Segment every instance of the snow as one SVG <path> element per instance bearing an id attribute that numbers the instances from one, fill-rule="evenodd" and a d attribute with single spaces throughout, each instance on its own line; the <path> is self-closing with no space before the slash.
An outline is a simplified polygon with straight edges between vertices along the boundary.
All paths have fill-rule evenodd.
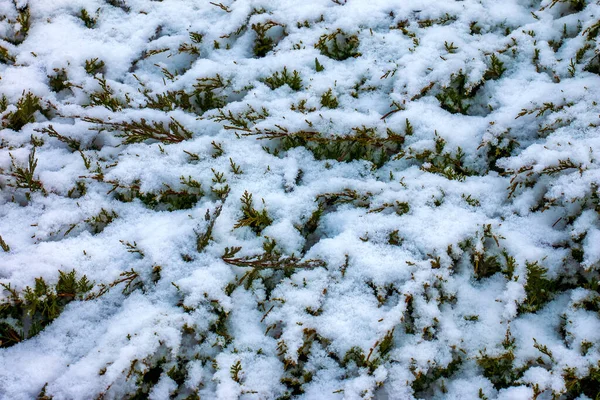
<path id="1" fill-rule="evenodd" d="M 598 279 L 600 268 L 600 108 L 597 94 L 600 76 L 585 69 L 599 53 L 598 38 L 588 39 L 589 29 L 599 20 L 600 4 L 588 0 L 580 11 L 567 1 L 308 0 L 304 1 L 227 0 L 222 3 L 188 0 L 3 0 L 0 5 L 0 95 L 9 104 L 0 114 L 0 234 L 10 250 L 0 250 L 0 283 L 22 290 L 40 278 L 56 285 L 59 269 L 87 276 L 97 286 L 115 284 L 102 296 L 74 301 L 38 335 L 0 350 L 0 399 L 34 399 L 42 392 L 54 399 L 122 398 L 309 399 L 530 399 L 538 389 L 542 398 L 591 396 L 569 391 L 568 371 L 581 378 L 600 367 L 600 325 Z M 388 130 L 404 137 L 401 149 L 379 165 L 366 158 L 323 157 L 302 146 L 288 148 L 259 134 L 267 132 L 318 132 L 330 141 L 354 136 L 360 128 L 373 128 L 373 137 L 386 138 Z M 218 75 L 225 84 L 213 93 L 222 100 L 221 109 L 150 108 L 149 99 L 171 91 L 192 92 L 200 80 Z M 153 140 L 125 144 L 126 124 L 143 120 L 165 125 L 174 120 L 193 135 L 175 144 Z M 335 61 L 313 45 L 338 29 L 359 38 L 358 56 Z M 508 387 L 495 383 L 481 365 L 482 356 L 499 357 L 510 349 L 517 375 Z M 528 270 L 536 262 L 556 284 L 555 292 L 533 312 L 524 306 L 535 301 Z M 39 97 L 41 107 L 23 127 L 12 129 L 8 120 L 28 91 Z M 318 260 L 319 265 L 254 269 L 271 240 L 277 242 L 273 254 L 303 262 Z M 473 90 L 466 113 L 454 113 L 440 102 L 462 76 L 465 90 Z M 244 217 L 241 197 L 250 192 L 255 210 L 267 212 L 271 222 L 259 230 L 251 226 L 234 227 Z M 275 47 L 260 59 L 253 54 L 256 34 L 251 25 L 269 21 L 281 24 L 267 32 Z M 272 91 L 264 80 L 284 68 L 301 76 L 302 88 L 296 92 L 286 84 Z M 16 187 L 18 166 L 25 168 L 35 149 L 35 176 L 44 191 Z M 168 196 L 196 189 L 185 183 L 188 178 L 200 184 L 202 193 L 189 207 L 171 210 Z M 269 113 L 244 127 L 220 118 L 220 111 L 239 117 L 264 108 Z M 102 93 L 102 78 L 120 106 L 93 105 L 93 93 Z M 22 43 L 14 40 L 21 26 L 15 20 L 27 5 L 32 23 Z M 485 79 L 494 54 L 504 64 L 501 76 Z M 53 91 L 50 78 L 64 69 L 69 87 Z M 340 105 L 332 110 L 321 105 L 321 96 L 330 89 Z M 122 273 L 136 270 L 138 286 L 126 291 Z M 0 292 L 0 322 L 15 322 L 1 310 L 11 297 L 5 289 Z M 60 135 L 79 141 L 80 149 L 43 131 L 51 125 Z M 86 73 L 86 61 L 98 58 L 105 67 Z M 83 8 L 97 22 L 89 29 L 80 17 Z M 104 210 L 117 216 L 107 223 L 95 223 Z M 201 247 L 197 238 L 211 228 L 210 240 Z M 223 257 L 225 249 L 242 247 L 233 257 Z M 494 258 L 503 268 L 486 273 Z M 194 43 L 190 33 L 202 34 L 202 42 Z M 514 259 L 514 270 L 508 271 L 507 258 Z M 446 161 L 463 153 L 460 163 Z M 3 48 L 15 59 L 4 61 Z M 196 53 L 180 50 L 195 45 Z"/>

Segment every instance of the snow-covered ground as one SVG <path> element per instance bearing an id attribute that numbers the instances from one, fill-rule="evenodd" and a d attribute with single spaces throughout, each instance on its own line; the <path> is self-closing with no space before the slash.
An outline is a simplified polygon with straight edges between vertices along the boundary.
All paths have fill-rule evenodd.
<path id="1" fill-rule="evenodd" d="M 600 2 L 589 0 L 305 0 L 281 0 L 0 0 L 0 311 L 0 399 L 239 399 L 507 399 L 596 398 L 600 392 L 600 169 Z"/>

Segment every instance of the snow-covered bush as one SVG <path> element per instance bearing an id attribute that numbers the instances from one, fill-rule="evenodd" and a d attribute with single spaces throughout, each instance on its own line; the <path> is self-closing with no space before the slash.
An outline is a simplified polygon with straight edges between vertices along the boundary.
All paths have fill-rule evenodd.
<path id="1" fill-rule="evenodd" d="M 393 0 L 227 1 L 163 0 L 6 0 L 0 3 L 0 366 L 0 399 L 174 398 L 179 399 L 408 399 L 412 398 L 499 399 L 599 398 L 600 392 L 600 102 L 600 3 L 589 0 Z"/>

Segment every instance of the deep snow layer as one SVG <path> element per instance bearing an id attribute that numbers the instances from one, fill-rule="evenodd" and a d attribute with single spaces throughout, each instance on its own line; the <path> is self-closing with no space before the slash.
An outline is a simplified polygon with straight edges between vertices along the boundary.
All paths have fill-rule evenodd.
<path id="1" fill-rule="evenodd" d="M 128 398 L 135 396 L 224 399 L 491 398 L 515 399 L 590 396 L 600 371 L 600 331 L 598 277 L 600 254 L 598 56 L 599 4 L 594 1 L 505 1 L 329 0 L 293 1 L 229 0 L 219 3 L 202 0 L 3 0 L 0 9 L 0 95 L 6 98 L 0 133 L 0 234 L 8 249 L 0 254 L 0 282 L 22 291 L 39 277 L 55 285 L 59 271 L 75 271 L 95 282 L 94 294 L 134 269 L 135 285 L 116 284 L 106 293 L 71 302 L 40 334 L 0 351 L 0 399 L 31 399 L 42 393 L 55 399 Z M 185 140 L 136 140 L 131 123 L 144 120 L 188 135 Z M 268 139 L 269 134 L 299 135 L 312 131 L 329 141 L 365 135 L 351 155 L 324 141 Z M 23 124 L 13 123 L 21 99 L 29 93 L 40 98 L 40 107 Z M 243 193 L 251 194 L 253 211 L 264 216 L 262 222 L 243 226 Z M 397 138 L 381 158 L 359 151 L 390 136 Z M 302 80 L 277 86 L 267 79 L 285 69 Z M 19 186 L 19 168 L 33 172 L 33 182 Z M 190 106 L 180 98 L 195 91 L 201 97 Z M 349 54 L 333 56 L 334 41 Z M 222 257 L 232 247 L 242 247 L 233 257 Z M 156 104 L 169 91 L 177 98 Z M 322 97 L 330 90 L 338 106 Z M 14 304 L 5 290 L 2 304 Z M 329 51 L 314 46 L 321 38 Z M 546 273 L 535 281 L 535 267 Z M 267 258 L 275 264 L 250 264 Z M 27 31 L 22 16 L 31 15 Z M 17 320 L 2 319 L 18 328 Z"/>

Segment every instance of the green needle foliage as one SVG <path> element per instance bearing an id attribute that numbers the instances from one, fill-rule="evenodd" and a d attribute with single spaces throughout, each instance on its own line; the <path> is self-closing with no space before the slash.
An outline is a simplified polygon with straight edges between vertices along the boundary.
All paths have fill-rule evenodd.
<path id="1" fill-rule="evenodd" d="M 262 96 L 253 74 L 239 57 L 220 74 L 194 76 L 200 58 L 227 57 L 228 53 L 255 57 L 251 65 L 273 53 L 287 26 L 255 15 L 268 13 L 263 9 L 249 9 L 245 21 L 238 4 L 213 3 L 219 14 L 235 17 L 234 31 L 216 39 L 209 30 L 202 33 L 158 28 L 130 67 L 152 81 L 152 63 L 161 70 L 164 86 L 159 88 L 150 80 L 147 86 L 133 74 L 117 82 L 104 79 L 110 64 L 97 58 L 50 72 L 45 83 L 59 95 L 47 103 L 27 92 L 11 103 L 0 93 L 0 126 L 17 132 L 2 136 L 1 149 L 25 156 L 16 149 L 27 144 L 22 135 L 41 112 L 50 121 L 35 131 L 46 135 L 32 136 L 29 158 L 15 159 L 1 173 L 0 188 L 10 191 L 3 196 L 30 200 L 33 192 L 45 193 L 36 156 L 42 154 L 42 168 L 56 163 L 45 152 L 58 150 L 74 161 L 79 169 L 71 182 L 51 196 L 63 196 L 65 201 L 90 209 L 84 204 L 100 190 L 110 189 L 103 207 L 71 225 L 58 225 L 47 237 L 32 237 L 35 241 L 60 240 L 59 235 L 98 234 L 91 240 L 101 240 L 104 228 L 114 232 L 123 222 L 110 205 L 113 200 L 135 204 L 118 204 L 119 213 L 145 206 L 165 217 L 164 211 L 195 209 L 213 202 L 194 235 L 184 235 L 186 271 L 211 258 L 226 227 L 216 223 L 223 207 L 240 207 L 231 234 L 256 240 L 273 224 L 272 211 L 245 190 L 239 205 L 225 200 L 244 179 L 254 179 L 257 169 L 242 156 L 248 137 L 263 140 L 264 151 L 275 156 L 289 157 L 288 149 L 303 147 L 328 171 L 333 167 L 356 171 L 351 180 L 369 181 L 358 189 L 350 182 L 327 193 L 325 188 L 312 194 L 314 202 L 291 217 L 304 240 L 298 254 L 286 254 L 275 241 L 265 236 L 262 250 L 228 246 L 217 260 L 234 273 L 219 296 L 195 296 L 189 285 L 168 296 L 185 314 L 197 311 L 207 317 L 183 326 L 176 350 L 159 337 L 157 349 L 131 360 L 114 386 L 106 387 L 99 397 L 147 398 L 154 386 L 169 378 L 178 386 L 170 392 L 171 398 L 197 399 L 213 386 L 190 388 L 190 370 L 201 368 L 203 378 L 226 377 L 225 385 L 238 385 L 242 395 L 269 396 L 245 378 L 255 373 L 248 353 L 256 352 L 256 358 L 273 356 L 262 349 L 236 349 L 233 346 L 237 321 L 227 319 L 239 299 L 231 295 L 246 294 L 255 298 L 267 336 L 277 342 L 276 355 L 282 366 L 276 396 L 285 399 L 301 397 L 316 377 L 320 378 L 324 361 L 341 372 L 336 377 L 338 397 L 349 394 L 353 378 L 368 376 L 377 380 L 372 389 L 358 395 L 368 396 L 386 383 L 378 379 L 407 360 L 393 357 L 396 342 L 429 341 L 433 346 L 445 337 L 446 327 L 435 317 L 430 318 L 430 307 L 454 308 L 460 296 L 452 276 L 454 270 L 478 287 L 487 283 L 522 285 L 527 298 L 518 305 L 518 313 L 538 313 L 556 296 L 568 299 L 570 289 L 589 292 L 579 302 L 572 299 L 554 332 L 587 362 L 572 368 L 561 362 L 561 343 L 553 341 L 548 346 L 534 342 L 541 355 L 517 350 L 509 331 L 504 342 L 466 350 L 452 347 L 451 356 L 415 361 L 403 367 L 410 372 L 403 382 L 415 397 L 444 397 L 445 383 L 456 378 L 465 363 L 492 383 L 479 391 L 480 399 L 512 386 L 530 385 L 534 397 L 540 395 L 540 387 L 521 380 L 528 367 L 543 367 L 565 384 L 544 390 L 542 397 L 599 398 L 600 366 L 593 354 L 597 345 L 573 333 L 575 309 L 593 316 L 600 308 L 596 264 L 590 265 L 587 242 L 591 237 L 581 229 L 579 235 L 568 236 L 582 212 L 600 213 L 597 185 L 573 200 L 550 195 L 557 177 L 593 173 L 593 154 L 565 153 L 551 162 L 537 163 L 517 156 L 521 146 L 539 145 L 559 128 L 592 130 L 599 125 L 594 121 L 579 127 L 573 107 L 580 102 L 565 89 L 564 100 L 549 97 L 516 115 L 524 118 L 511 126 L 512 117 L 489 122 L 477 154 L 465 154 L 460 147 L 451 148 L 437 132 L 433 138 L 424 131 L 423 114 L 416 117 L 415 127 L 400 117 L 411 110 L 411 102 L 421 99 L 439 101 L 439 107 L 453 114 L 478 114 L 473 121 L 496 106 L 505 107 L 492 99 L 499 85 L 492 83 L 519 69 L 522 58 L 533 75 L 530 52 L 542 80 L 553 79 L 557 85 L 587 72 L 600 73 L 600 56 L 593 52 L 600 32 L 600 21 L 567 18 L 547 46 L 541 32 L 522 32 L 511 20 L 494 25 L 467 19 L 458 23 L 464 35 L 445 42 L 439 57 L 423 68 L 425 75 L 439 78 L 440 66 L 466 61 L 462 69 L 443 80 L 423 82 L 421 90 L 404 85 L 402 67 L 395 56 L 386 57 L 385 50 L 395 51 L 394 35 L 403 36 L 411 48 L 406 49 L 408 57 L 423 59 L 416 51 L 427 40 L 427 31 L 446 26 L 450 31 L 459 17 L 447 14 L 423 15 L 398 10 L 389 13 L 395 33 L 378 24 L 376 32 L 361 22 L 353 32 L 328 26 L 331 16 L 289 22 L 314 40 L 308 46 L 297 36 L 289 44 L 299 55 L 316 41 L 307 74 L 285 67 L 263 73 L 261 81 L 272 90 L 287 86 L 278 96 Z M 564 253 L 564 267 L 551 273 L 536 262 L 527 262 L 521 271 L 519 249 L 505 249 L 489 224 L 481 227 L 468 239 L 426 253 L 428 260 L 403 259 L 415 247 L 401 226 L 388 226 L 359 235 L 365 244 L 398 253 L 412 270 L 408 294 L 398 284 L 372 278 L 359 282 L 366 290 L 361 294 L 382 308 L 403 307 L 402 318 L 391 323 L 385 318 L 370 342 L 348 343 L 341 352 L 335 343 L 340 336 L 320 336 L 320 329 L 310 321 L 328 311 L 328 299 L 337 285 L 356 278 L 360 264 L 350 250 L 338 253 L 338 264 L 328 266 L 332 282 L 319 289 L 313 280 L 326 271 L 307 271 L 327 266 L 323 260 L 307 259 L 312 247 L 330 234 L 330 216 L 350 210 L 366 218 L 419 219 L 421 207 L 459 206 L 467 213 L 489 214 L 489 196 L 467 187 L 478 180 L 469 177 L 495 171 L 494 177 L 511 175 L 508 198 L 501 206 L 510 209 L 511 196 L 536 189 L 531 214 L 552 209 L 557 219 L 551 229 L 568 233 L 546 250 Z M 173 275 L 169 265 L 154 265 L 140 275 L 132 268 L 111 283 L 97 285 L 95 293 L 86 277 L 60 271 L 51 284 L 38 277 L 34 285 L 19 291 L 7 283 L 0 288 L 0 347 L 8 347 L 35 335 L 59 316 L 69 302 L 97 299 L 119 283 L 125 285 L 124 294 L 146 289 L 142 276 L 155 283 Z M 31 25 L 28 7 L 17 8 L 16 0 L 9 16 L 1 16 L 0 62 L 20 69 L 32 57 L 47 57 L 26 51 L 17 45 L 25 39 Z M 136 169 L 124 178 L 121 167 L 147 150 L 182 167 L 175 180 L 143 193 L 141 176 Z M 80 29 L 106 29 L 98 23 L 101 9 L 126 18 L 129 0 L 100 0 L 104 7 L 91 13 L 80 7 L 69 10 Z M 544 25 L 546 18 L 587 9 L 594 2 L 584 0 L 547 0 L 544 7 L 531 1 L 532 17 Z M 473 48 L 467 35 L 505 35 L 507 45 L 477 60 L 465 57 Z M 369 47 L 369 59 L 384 68 L 378 81 L 378 68 L 350 72 L 346 83 L 334 71 L 342 64 L 335 62 L 360 57 L 358 50 Z M 280 190 L 292 197 L 311 188 L 313 171 L 302 166 L 293 179 L 286 179 Z M 151 244 L 123 241 L 123 254 L 135 262 L 152 263 Z M 316 300 L 293 314 L 301 318 L 292 322 L 283 318 L 294 292 L 313 293 Z M 404 194 L 392 198 L 387 190 L 416 189 L 431 182 L 442 182 L 421 204 Z M 84 81 L 92 78 L 99 82 L 89 95 L 89 105 L 101 108 L 83 110 L 84 115 L 62 114 L 75 111 Z M 376 117 L 372 125 L 348 127 L 335 109 Z M 481 313 L 461 312 L 455 316 L 462 327 L 483 327 L 488 322 Z M 211 126 L 199 143 L 193 141 L 203 134 L 185 127 L 183 117 L 163 117 L 187 114 L 202 120 L 197 126 Z M 0 236 L 0 254 L 19 256 L 19 240 Z M 103 133 L 87 141 L 82 132 L 70 138 L 82 120 Z M 427 174 L 403 176 L 413 166 L 455 182 L 443 182 Z M 370 106 L 392 95 L 379 120 Z M 345 0 L 332 0 L 336 11 L 349 10 Z M 504 219 L 504 213 L 492 212 L 494 226 Z M 224 350 L 240 357 L 225 359 L 216 356 Z M 548 62 L 551 49 L 559 57 L 558 64 Z M 128 112 L 145 109 L 147 120 Z M 331 58 L 326 74 L 320 60 Z M 183 211 L 176 214 L 193 220 L 193 213 Z M 282 104 L 280 95 L 296 92 Z M 349 95 L 360 101 L 341 104 Z M 562 141 L 558 152 L 575 142 Z M 110 364 L 102 366 L 99 375 L 107 374 Z M 479 71 L 480 82 L 468 80 Z M 152 13 L 152 6 L 135 12 Z M 335 163 L 354 162 L 355 166 L 341 166 Z M 115 113 L 102 119 L 89 116 Z M 237 145 L 226 135 L 234 132 Z M 498 159 L 515 157 L 503 165 Z M 289 103 L 293 114 L 280 106 Z M 131 87 L 131 76 L 141 86 Z M 477 95 L 486 84 L 486 96 Z M 585 108 L 598 107 L 593 100 Z"/>
<path id="2" fill-rule="evenodd" d="M 483 369 L 483 373 L 493 384 L 496 389 L 502 389 L 513 385 L 515 381 L 521 378 L 527 367 L 517 368 L 514 365 L 515 356 L 513 351 L 516 349 L 515 340 L 511 335 L 508 329 L 506 335 L 502 343 L 503 351 L 499 354 L 493 356 L 481 351 L 476 363 Z"/>
<path id="3" fill-rule="evenodd" d="M 27 189 L 31 192 L 38 191 L 45 192 L 41 181 L 35 179 L 35 169 L 36 169 L 38 160 L 35 156 L 35 146 L 28 157 L 28 162 L 25 166 L 17 164 L 12 154 L 10 154 L 12 171 L 11 175 L 14 180 L 13 187 Z"/>
<path id="4" fill-rule="evenodd" d="M 114 92 L 108 85 L 105 79 L 101 78 L 96 78 L 102 90 L 89 94 L 90 101 L 89 106 L 103 106 L 110 110 L 114 112 L 121 110 L 125 105 L 121 100 L 113 96 Z"/>
<path id="5" fill-rule="evenodd" d="M 546 270 L 536 262 L 526 262 L 527 272 L 527 281 L 525 288 L 527 299 L 520 305 L 519 310 L 521 312 L 535 312 L 553 298 L 553 293 L 555 293 L 558 288 L 557 282 L 550 280 L 546 277 Z"/>
<path id="6" fill-rule="evenodd" d="M 198 44 L 202 43 L 203 39 L 204 39 L 204 35 L 200 33 L 196 32 L 191 32 L 190 31 L 189 36 L 193 43 Z"/>
<path id="7" fill-rule="evenodd" d="M 359 40 L 357 35 L 348 35 L 340 29 L 337 29 L 336 31 L 330 34 L 326 34 L 322 35 L 314 46 L 317 49 L 325 56 L 335 60 L 342 61 L 351 58 L 355 58 L 361 55 L 357 50 L 359 45 Z M 318 67 L 318 61 L 317 63 L 317 69 Z"/>
<path id="8" fill-rule="evenodd" d="M 216 171 L 217 170 L 212 169 L 213 175 L 214 176 L 212 180 L 213 184 L 211 188 L 211 192 L 215 194 L 218 199 L 224 199 L 228 196 L 230 189 L 229 185 L 225 183 L 227 181 L 224 175 L 224 173 Z"/>
<path id="9" fill-rule="evenodd" d="M 123 185 L 116 181 L 106 181 L 114 186 L 108 193 L 115 192 L 115 198 L 120 201 L 125 202 L 130 202 L 136 199 L 140 200 L 146 207 L 156 210 L 174 211 L 192 208 L 204 195 L 201 184 L 190 177 L 188 178 L 180 177 L 180 184 L 185 187 L 178 190 L 172 188 L 168 185 L 164 183 L 165 189 L 154 192 L 141 192 L 139 181 L 135 181 L 132 185 Z"/>
<path id="10" fill-rule="evenodd" d="M 321 97 L 321 101 L 320 102 L 322 107 L 333 109 L 337 108 L 339 104 L 337 98 L 333 95 L 331 87 L 329 90 L 324 93 Z"/>
<path id="11" fill-rule="evenodd" d="M 16 103 L 17 110 L 10 112 L 2 118 L 2 125 L 6 128 L 18 131 L 27 124 L 35 121 L 35 113 L 42 110 L 40 98 L 30 92 L 26 92 Z"/>
<path id="12" fill-rule="evenodd" d="M 483 230 L 477 232 L 475 237 L 462 242 L 458 245 L 462 250 L 471 254 L 470 262 L 473 267 L 474 274 L 477 279 L 481 279 L 490 277 L 499 272 L 504 272 L 508 279 L 512 279 L 512 274 L 514 271 L 514 259 L 509 256 L 505 249 L 500 248 L 500 240 L 505 238 L 494 233 L 491 224 L 483 225 Z M 469 202 L 470 196 L 464 199 Z"/>
<path id="13" fill-rule="evenodd" d="M 442 89 L 442 91 L 435 96 L 440 102 L 442 108 L 454 114 L 458 113 L 467 115 L 470 105 L 466 102 L 475 95 L 474 91 L 468 90 L 466 87 L 466 77 L 463 73 L 459 74 L 452 80 L 450 85 Z"/>
<path id="14" fill-rule="evenodd" d="M 205 219 L 208 223 L 206 228 L 204 232 L 196 232 L 196 246 L 197 252 L 201 253 L 208 245 L 212 239 L 212 234 L 215 223 L 220 214 L 222 209 L 222 205 L 219 205 L 213 212 L 211 216 L 208 209 L 206 213 Z"/>
<path id="15" fill-rule="evenodd" d="M 98 214 L 84 220 L 88 224 L 92 230 L 92 233 L 95 234 L 101 233 L 106 227 L 108 225 L 114 221 L 118 217 L 117 213 L 113 211 L 109 211 L 103 208 Z"/>
<path id="16" fill-rule="evenodd" d="M 518 148 L 519 144 L 511 135 L 511 130 L 509 129 L 497 136 L 492 141 L 484 142 L 477 149 L 487 147 L 487 162 L 489 170 L 495 171 L 501 173 L 505 170 L 496 165 L 498 159 L 510 157 L 514 150 Z"/>
<path id="17" fill-rule="evenodd" d="M 288 85 L 292 90 L 297 91 L 302 90 L 302 80 L 297 70 L 295 70 L 290 74 L 285 66 L 282 73 L 276 72 L 271 76 L 262 80 L 272 91 L 284 85 Z"/>
<path id="18" fill-rule="evenodd" d="M 178 143 L 192 138 L 193 134 L 179 122 L 171 117 L 171 121 L 167 123 L 155 121 L 148 123 L 143 117 L 139 121 L 121 122 L 105 122 L 101 120 L 92 118 L 85 118 L 86 121 L 98 124 L 100 129 L 106 129 L 110 131 L 118 131 L 117 136 L 124 138 L 124 144 L 139 143 L 150 141 L 159 142 L 167 144 L 172 143 Z"/>
<path id="19" fill-rule="evenodd" d="M 218 114 L 211 118 L 217 122 L 227 121 L 230 125 L 225 125 L 224 128 L 228 130 L 241 130 L 246 132 L 250 132 L 250 126 L 256 124 L 256 123 L 265 119 L 270 115 L 266 108 L 262 108 L 258 111 L 251 106 L 249 104 L 247 110 L 238 114 L 233 114 L 230 110 L 226 113 L 221 109 L 218 110 Z"/>
<path id="20" fill-rule="evenodd" d="M 218 95 L 230 84 L 222 78 L 219 74 L 218 74 L 213 77 L 200 78 L 194 86 L 194 90 L 192 94 L 195 100 L 196 104 L 200 109 L 203 112 L 213 109 L 224 107 L 226 104 L 226 99 L 222 96 Z"/>
<path id="21" fill-rule="evenodd" d="M 29 6 L 25 6 L 24 8 L 18 9 L 18 15 L 15 21 L 19 24 L 19 28 L 16 32 L 14 37 L 11 41 L 13 44 L 18 45 L 22 43 L 27 37 L 31 25 L 30 14 Z"/>
<path id="22" fill-rule="evenodd" d="M 553 7 L 557 4 L 561 3 L 565 3 L 575 11 L 577 12 L 581 11 L 585 8 L 586 4 L 586 0 L 552 0 L 552 2 L 549 7 Z"/>
<path id="23" fill-rule="evenodd" d="M 166 111 L 172 111 L 176 109 L 193 110 L 193 108 L 190 100 L 191 96 L 181 89 L 176 91 L 167 91 L 163 93 L 158 93 L 153 96 L 149 94 L 145 94 L 147 100 L 146 107 L 148 108 Z"/>
<path id="24" fill-rule="evenodd" d="M 68 81 L 67 73 L 65 69 L 54 69 L 54 74 L 48 76 L 49 80 L 49 85 L 52 90 L 57 93 L 72 86 Z"/>
<path id="25" fill-rule="evenodd" d="M 5 95 L 2 95 L 2 97 L 0 97 L 0 113 L 3 113 L 8 107 L 8 100 Z"/>
<path id="26" fill-rule="evenodd" d="M 85 66 L 84 66 L 86 73 L 87 73 L 93 76 L 94 75 L 98 73 L 104 73 L 105 71 L 105 65 L 104 61 L 100 60 L 97 58 L 92 58 L 94 59 L 86 60 L 85 62 Z"/>
<path id="27" fill-rule="evenodd" d="M 453 54 L 458 50 L 458 47 L 454 45 L 454 42 L 448 43 L 447 40 L 444 44 L 445 48 L 448 53 Z"/>
<path id="28" fill-rule="evenodd" d="M 250 268 L 232 287 L 240 286 L 243 282 L 246 289 L 250 288 L 254 280 L 261 278 L 261 272 L 268 270 L 281 273 L 276 277 L 269 275 L 268 287 L 273 288 L 277 284 L 273 280 L 279 281 L 285 277 L 289 277 L 298 269 L 312 269 L 325 266 L 325 262 L 321 260 L 313 259 L 303 261 L 294 255 L 283 255 L 277 248 L 276 241 L 267 238 L 263 245 L 264 253 L 254 256 L 236 257 L 236 255 L 241 249 L 240 247 L 226 248 L 222 257 L 223 261 L 233 266 Z"/>
<path id="29" fill-rule="evenodd" d="M 84 23 L 87 28 L 91 29 L 95 27 L 97 22 L 97 18 L 93 18 L 88 12 L 86 9 L 81 9 L 79 16 L 79 17 Z"/>
<path id="30" fill-rule="evenodd" d="M 484 79 L 487 80 L 499 79 L 506 70 L 502 61 L 493 53 L 490 57 L 490 66 L 488 70 L 484 74 Z"/>
<path id="31" fill-rule="evenodd" d="M 412 372 L 415 378 L 411 385 L 415 393 L 426 393 L 434 387 L 438 386 L 443 393 L 444 391 L 444 379 L 448 379 L 458 372 L 463 362 L 463 360 L 460 354 L 453 354 L 453 357 L 449 364 L 445 366 L 435 364 L 425 372 L 417 371 L 413 369 Z"/>
<path id="32" fill-rule="evenodd" d="M 462 181 L 468 176 L 474 175 L 476 173 L 470 170 L 463 162 L 464 154 L 460 147 L 456 149 L 456 152 L 445 152 L 446 141 L 435 132 L 435 145 L 434 150 L 426 150 L 419 152 L 415 152 L 410 148 L 407 158 L 411 159 L 415 159 L 422 163 L 421 169 L 425 171 L 441 175 L 451 180 L 457 180 Z"/>
<path id="33" fill-rule="evenodd" d="M 271 51 L 275 46 L 275 41 L 266 34 L 272 28 L 282 25 L 274 21 L 269 20 L 268 22 L 262 23 L 252 24 L 251 28 L 256 34 L 253 50 L 254 55 L 258 58 L 265 57 L 267 53 Z"/>
<path id="34" fill-rule="evenodd" d="M 10 54 L 8 49 L 2 46 L 0 46 L 0 64 L 8 64 L 12 65 L 17 60 Z"/>
<path id="35" fill-rule="evenodd" d="M 350 366 L 352 364 L 359 368 L 367 368 L 372 373 L 383 363 L 389 358 L 389 352 L 394 348 L 394 330 L 393 330 L 387 332 L 383 338 L 375 342 L 375 345 L 370 349 L 368 354 L 366 355 L 360 347 L 353 347 L 349 350 L 346 353 L 341 361 L 342 365 L 346 367 Z"/>
<path id="36" fill-rule="evenodd" d="M 315 58 L 315 68 L 316 72 L 321 72 L 325 70 L 325 67 L 319 62 L 318 58 Z"/>
<path id="37" fill-rule="evenodd" d="M 75 300 L 84 300 L 84 296 L 93 288 L 93 283 L 89 281 L 85 275 L 77 279 L 75 269 L 67 273 L 59 270 L 59 279 L 55 285 L 50 285 L 41 277 L 36 279 L 34 287 L 27 287 L 20 293 L 9 284 L 0 284 L 8 294 L 7 298 L 0 303 L 0 347 L 9 347 L 31 337 L 35 336 L 61 314 L 67 304 Z"/>
<path id="38" fill-rule="evenodd" d="M 371 209 L 367 212 L 372 213 L 378 213 L 383 211 L 387 209 L 391 209 L 395 211 L 396 214 L 400 216 L 405 214 L 410 211 L 410 205 L 406 202 L 402 202 L 396 201 L 393 203 L 384 203 L 380 206 L 376 208 Z M 397 236 L 397 231 L 395 231 Z"/>
<path id="39" fill-rule="evenodd" d="M 230 368 L 230 373 L 231 377 L 235 382 L 240 383 L 241 383 L 241 379 L 240 374 L 242 372 L 242 368 L 241 361 L 237 360 Z"/>
<path id="40" fill-rule="evenodd" d="M 62 135 L 55 130 L 52 125 L 47 126 L 49 127 L 42 128 L 36 131 L 47 134 L 48 136 L 53 137 L 66 144 L 72 151 L 77 151 L 81 149 L 81 144 L 78 140 Z"/>
<path id="41" fill-rule="evenodd" d="M 580 398 L 584 395 L 592 399 L 600 399 L 600 363 L 598 363 L 594 366 L 591 366 L 587 375 L 577 374 L 576 368 L 568 368 L 564 370 L 563 376 L 568 394 L 569 398 Z"/>
<path id="42" fill-rule="evenodd" d="M 234 228 L 238 228 L 248 226 L 257 234 L 261 234 L 262 230 L 272 223 L 272 219 L 270 218 L 266 209 L 260 211 L 254 208 L 252 197 L 252 194 L 245 191 L 240 200 L 242 205 L 241 209 L 242 213 L 242 217 L 237 222 Z"/>
<path id="43" fill-rule="evenodd" d="M 353 134 L 327 137 L 313 131 L 305 131 L 289 132 L 284 128 L 278 125 L 278 130 L 255 130 L 242 135 L 247 136 L 254 136 L 258 139 L 280 140 L 281 149 L 285 151 L 291 148 L 302 146 L 311 151 L 317 159 L 332 159 L 341 162 L 349 162 L 355 160 L 368 160 L 379 168 L 392 157 L 401 154 L 401 148 L 406 138 L 388 128 L 385 137 L 380 136 L 375 128 L 366 126 L 352 128 Z"/>
<path id="44" fill-rule="evenodd" d="M 9 246 L 4 240 L 0 234 L 0 247 L 4 252 L 8 252 L 10 251 L 10 247 Z"/>
<path id="45" fill-rule="evenodd" d="M 125 0 L 105 0 L 107 4 L 112 5 L 110 6 L 116 7 L 121 9 L 125 12 L 127 13 L 130 11 L 130 7 L 126 4 Z"/>

